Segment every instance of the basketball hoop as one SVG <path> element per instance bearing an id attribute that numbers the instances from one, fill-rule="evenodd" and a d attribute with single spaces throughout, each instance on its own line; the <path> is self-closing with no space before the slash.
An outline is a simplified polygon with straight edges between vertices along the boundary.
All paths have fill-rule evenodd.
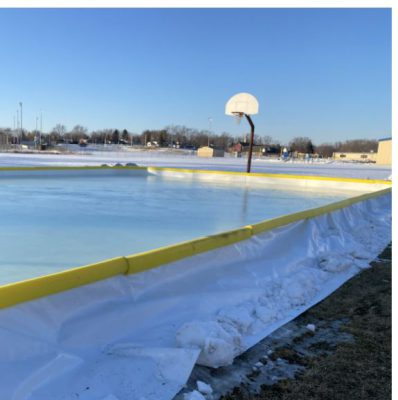
<path id="1" fill-rule="evenodd" d="M 243 116 L 245 116 L 251 128 L 250 142 L 247 166 L 247 173 L 250 173 L 251 169 L 251 161 L 253 148 L 254 134 L 254 130 L 255 128 L 250 116 L 257 114 L 259 110 L 259 105 L 257 99 L 252 95 L 248 93 L 239 93 L 231 97 L 228 101 L 225 107 L 225 114 L 233 116 L 237 124 L 239 124 Z"/>
<path id="2" fill-rule="evenodd" d="M 235 112 L 234 111 L 233 116 L 235 120 L 236 125 L 240 125 L 240 123 L 244 115 L 244 113 L 239 112 Z"/>

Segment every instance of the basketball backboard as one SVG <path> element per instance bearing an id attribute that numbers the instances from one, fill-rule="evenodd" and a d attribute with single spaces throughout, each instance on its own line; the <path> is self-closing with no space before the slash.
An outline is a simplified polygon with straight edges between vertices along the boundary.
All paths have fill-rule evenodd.
<path id="1" fill-rule="evenodd" d="M 248 115 L 253 115 L 258 113 L 259 109 L 259 104 L 256 98 L 252 95 L 248 93 L 238 93 L 230 98 L 226 104 L 225 113 L 228 115 L 241 115 L 239 116 Z"/>

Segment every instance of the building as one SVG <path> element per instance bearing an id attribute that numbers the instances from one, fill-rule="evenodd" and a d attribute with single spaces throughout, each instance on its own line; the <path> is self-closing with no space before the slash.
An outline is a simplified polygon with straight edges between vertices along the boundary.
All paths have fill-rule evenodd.
<path id="1" fill-rule="evenodd" d="M 199 148 L 197 152 L 198 157 L 224 157 L 224 150 L 207 146 L 205 146 L 200 148 Z"/>
<path id="2" fill-rule="evenodd" d="M 377 153 L 373 152 L 334 152 L 333 155 L 333 159 L 337 160 L 348 161 L 356 161 L 361 162 L 376 163 Z"/>
<path id="3" fill-rule="evenodd" d="M 258 156 L 273 155 L 279 155 L 279 148 L 275 146 L 265 145 L 259 145 L 253 144 L 253 154 Z M 250 144 L 247 142 L 239 142 L 237 143 L 232 145 L 228 150 L 229 152 L 234 153 L 244 153 L 249 152 Z"/>
<path id="4" fill-rule="evenodd" d="M 385 138 L 379 140 L 376 161 L 377 164 L 387 165 L 391 165 L 392 163 L 392 138 Z"/>

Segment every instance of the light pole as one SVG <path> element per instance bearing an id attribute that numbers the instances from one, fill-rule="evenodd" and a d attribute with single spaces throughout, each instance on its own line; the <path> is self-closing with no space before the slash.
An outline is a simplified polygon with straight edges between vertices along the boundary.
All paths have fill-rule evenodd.
<path id="1" fill-rule="evenodd" d="M 39 139 L 39 143 L 41 146 L 41 142 L 42 126 L 42 112 L 40 109 L 40 126 Z M 49 137 L 49 142 L 51 142 L 50 138 Z"/>
<path id="2" fill-rule="evenodd" d="M 22 144 L 23 132 L 23 103 L 21 102 L 19 102 L 20 108 L 20 119 L 21 123 L 20 128 L 21 128 L 20 135 L 20 144 Z"/>
<path id="3" fill-rule="evenodd" d="M 210 147 L 210 135 L 212 132 L 212 126 L 213 118 L 211 117 L 208 118 L 209 124 L 209 128 L 208 143 L 208 147 Z"/>
<path id="4" fill-rule="evenodd" d="M 19 140 L 18 141 L 19 133 L 19 110 L 17 108 L 17 116 L 16 133 L 15 131 L 16 137 L 16 144 L 17 144 Z"/>
<path id="5" fill-rule="evenodd" d="M 38 137 L 38 116 L 36 116 L 36 121 L 35 136 L 35 141 L 37 144 L 37 148 L 38 146 L 38 139 L 37 141 Z"/>

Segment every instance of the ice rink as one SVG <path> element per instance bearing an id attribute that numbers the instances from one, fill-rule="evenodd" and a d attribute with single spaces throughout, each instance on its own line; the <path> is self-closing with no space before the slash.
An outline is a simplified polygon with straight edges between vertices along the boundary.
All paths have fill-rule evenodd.
<path id="1" fill-rule="evenodd" d="M 240 227 L 278 216 L 319 206 L 349 197 L 350 191 L 278 189 L 267 186 L 232 184 L 220 182 L 194 182 L 187 179 L 167 178 L 133 170 L 97 170 L 93 171 L 46 171 L 39 174 L 24 173 L 21 177 L 0 175 L 1 192 L 0 201 L 0 284 L 46 274 L 69 268 L 96 262 L 108 258 L 135 253 Z"/>

